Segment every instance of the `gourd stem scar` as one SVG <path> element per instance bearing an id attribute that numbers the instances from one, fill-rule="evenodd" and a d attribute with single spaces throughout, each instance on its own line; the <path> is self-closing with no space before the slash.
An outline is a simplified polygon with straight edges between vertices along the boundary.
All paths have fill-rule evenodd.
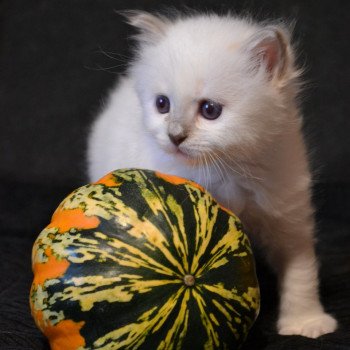
<path id="1" fill-rule="evenodd" d="M 189 286 L 193 286 L 195 283 L 195 277 L 192 275 L 188 274 L 184 276 L 183 280 L 185 285 L 191 287 Z"/>

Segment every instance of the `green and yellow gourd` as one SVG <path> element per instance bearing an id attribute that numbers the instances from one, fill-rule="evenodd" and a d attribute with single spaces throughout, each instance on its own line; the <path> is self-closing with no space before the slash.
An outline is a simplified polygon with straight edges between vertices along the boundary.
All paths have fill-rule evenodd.
<path id="1" fill-rule="evenodd" d="M 220 206 L 211 196 L 198 185 L 188 180 L 145 170 L 124 169 L 109 174 L 96 183 L 84 186 L 76 190 L 63 201 L 53 215 L 51 223 L 41 232 L 34 245 L 32 258 L 34 278 L 30 294 L 30 302 L 33 316 L 37 325 L 47 337 L 53 350 L 100 349 L 237 349 L 243 342 L 258 313 L 259 307 L 259 291 L 255 271 L 254 261 L 248 239 L 235 215 Z"/>

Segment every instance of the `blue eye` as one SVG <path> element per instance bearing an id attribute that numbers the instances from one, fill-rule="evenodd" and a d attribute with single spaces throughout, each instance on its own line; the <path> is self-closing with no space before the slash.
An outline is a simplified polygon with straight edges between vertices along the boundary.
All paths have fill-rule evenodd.
<path id="1" fill-rule="evenodd" d="M 199 111 L 202 116 L 206 119 L 210 120 L 214 120 L 218 118 L 221 115 L 222 111 L 222 105 L 213 101 L 209 100 L 205 100 L 200 103 L 199 107 Z"/>
<path id="2" fill-rule="evenodd" d="M 164 114 L 169 112 L 170 108 L 170 102 L 167 96 L 163 95 L 158 95 L 156 98 L 156 107 L 159 113 Z"/>

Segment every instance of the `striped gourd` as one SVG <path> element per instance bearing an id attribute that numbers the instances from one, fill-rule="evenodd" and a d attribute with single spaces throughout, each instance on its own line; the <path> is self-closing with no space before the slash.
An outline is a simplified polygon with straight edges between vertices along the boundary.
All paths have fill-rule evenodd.
<path id="1" fill-rule="evenodd" d="M 33 316 L 37 325 L 48 338 L 52 349 L 56 350 L 109 349 L 236 349 L 242 344 L 257 315 L 259 307 L 259 292 L 252 253 L 247 236 L 243 232 L 238 218 L 215 202 L 208 192 L 189 180 L 145 170 L 125 169 L 109 174 L 96 183 L 84 186 L 76 190 L 63 201 L 53 215 L 51 223 L 41 232 L 34 245 L 32 258 L 34 275 L 30 296 L 30 302 Z"/>

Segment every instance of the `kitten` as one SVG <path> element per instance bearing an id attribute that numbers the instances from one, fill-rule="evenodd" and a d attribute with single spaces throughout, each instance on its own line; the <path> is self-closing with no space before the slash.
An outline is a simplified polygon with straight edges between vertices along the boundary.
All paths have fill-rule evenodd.
<path id="1" fill-rule="evenodd" d="M 131 12 L 128 17 L 130 24 L 139 29 L 137 55 L 126 76 L 111 93 L 106 107 L 98 117 L 92 127 L 88 147 L 89 178 L 93 181 L 117 168 L 132 167 L 152 169 L 192 179 L 207 188 L 217 200 L 237 214 L 242 220 L 252 239 L 264 248 L 269 261 L 278 274 L 280 290 L 280 306 L 277 327 L 280 334 L 297 334 L 314 338 L 335 330 L 337 324 L 334 318 L 325 312 L 319 300 L 318 287 L 317 260 L 314 250 L 314 221 L 310 193 L 311 178 L 301 128 L 301 118 L 296 100 L 300 83 L 300 71 L 296 68 L 288 29 L 282 24 L 264 24 L 230 16 L 198 15 L 170 19 L 141 12 Z"/>

